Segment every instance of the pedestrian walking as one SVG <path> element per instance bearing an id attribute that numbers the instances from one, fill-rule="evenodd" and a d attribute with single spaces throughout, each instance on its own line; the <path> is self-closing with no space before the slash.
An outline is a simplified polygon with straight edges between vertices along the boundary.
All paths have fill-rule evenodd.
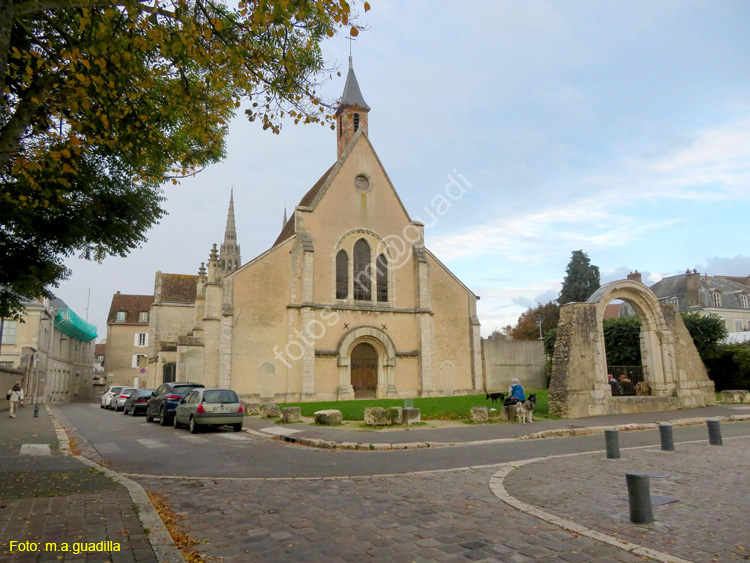
<path id="1" fill-rule="evenodd" d="M 12 388 L 8 390 L 7 396 L 7 400 L 10 401 L 10 417 L 15 417 L 19 404 L 23 405 L 24 398 L 24 394 L 23 390 L 20 385 L 20 382 L 16 382 Z"/>

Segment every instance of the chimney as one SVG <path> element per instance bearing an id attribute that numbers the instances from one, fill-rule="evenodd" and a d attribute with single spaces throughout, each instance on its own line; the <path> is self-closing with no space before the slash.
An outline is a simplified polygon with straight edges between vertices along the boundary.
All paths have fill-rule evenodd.
<path id="1" fill-rule="evenodd" d="M 700 289 L 701 275 L 694 270 L 691 274 L 689 269 L 685 276 L 686 280 L 686 307 L 694 307 L 700 305 Z"/>
<path id="2" fill-rule="evenodd" d="M 630 272 L 627 277 L 628 280 L 637 281 L 635 282 L 642 283 L 642 275 L 636 269 L 634 272 Z"/>

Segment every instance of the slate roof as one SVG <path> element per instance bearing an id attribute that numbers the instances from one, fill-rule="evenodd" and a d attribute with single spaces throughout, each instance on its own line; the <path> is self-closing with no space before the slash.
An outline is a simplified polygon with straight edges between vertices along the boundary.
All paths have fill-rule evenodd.
<path id="1" fill-rule="evenodd" d="M 161 289 L 159 297 L 159 302 L 164 303 L 194 303 L 196 298 L 198 275 L 172 274 L 161 274 Z"/>
<path id="2" fill-rule="evenodd" d="M 717 307 L 714 302 L 713 295 L 717 292 L 721 294 L 721 304 L 719 308 L 742 309 L 740 295 L 750 295 L 750 287 L 721 276 L 701 276 L 698 300 L 700 305 L 693 307 L 687 307 L 686 303 L 688 287 L 686 274 L 682 274 L 665 278 L 650 287 L 659 300 L 672 299 L 678 299 L 678 309 L 682 310 L 709 307 L 713 308 Z"/>
<path id="3" fill-rule="evenodd" d="M 139 312 L 149 312 L 154 299 L 153 295 L 129 295 L 118 293 L 114 294 L 106 324 L 139 324 L 148 325 L 147 321 L 139 323 Z M 126 311 L 126 321 L 117 323 L 117 320 L 117 311 Z"/>
<path id="4" fill-rule="evenodd" d="M 303 196 L 298 205 L 300 206 L 309 207 L 322 188 L 336 164 L 335 162 L 319 179 L 305 195 Z M 274 243 L 273 242 L 272 248 L 291 237 L 291 236 L 295 234 L 295 212 L 293 212 Z"/>
<path id="5" fill-rule="evenodd" d="M 349 58 L 349 68 L 342 97 L 335 115 L 338 116 L 344 109 L 354 107 L 364 110 L 369 110 L 371 109 L 364 100 L 353 69 L 353 65 L 351 55 Z"/>

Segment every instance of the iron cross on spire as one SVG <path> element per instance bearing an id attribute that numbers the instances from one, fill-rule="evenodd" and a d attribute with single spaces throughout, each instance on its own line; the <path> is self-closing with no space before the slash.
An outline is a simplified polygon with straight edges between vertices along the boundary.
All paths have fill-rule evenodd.
<path id="1" fill-rule="evenodd" d="M 357 40 L 356 39 L 356 38 L 350 36 L 346 38 L 350 41 L 350 56 L 349 54 L 350 58 L 352 54 L 352 42 Z"/>

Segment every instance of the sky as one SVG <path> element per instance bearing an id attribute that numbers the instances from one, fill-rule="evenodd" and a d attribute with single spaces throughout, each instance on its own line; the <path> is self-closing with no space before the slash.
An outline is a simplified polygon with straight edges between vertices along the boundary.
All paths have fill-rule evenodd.
<path id="1" fill-rule="evenodd" d="M 572 251 L 583 250 L 601 271 L 602 283 L 622 278 L 637 268 L 647 285 L 692 268 L 709 275 L 750 275 L 749 221 L 750 195 L 750 2 L 685 0 L 639 1 L 519 1 L 373 0 L 370 12 L 359 14 L 367 28 L 352 45 L 354 66 L 363 96 L 370 107 L 369 137 L 412 219 L 424 221 L 426 246 L 480 298 L 477 309 L 483 336 L 514 322 L 528 307 L 557 298 Z M 107 258 L 100 264 L 70 257 L 65 263 L 74 272 L 54 293 L 98 328 L 99 340 L 106 336 L 106 319 L 114 293 L 153 294 L 155 272 L 195 274 L 214 244 L 223 241 L 230 190 L 234 189 L 236 226 L 244 264 L 269 248 L 280 232 L 285 207 L 289 212 L 336 158 L 336 133 L 319 125 L 285 125 L 278 137 L 247 121 L 240 110 L 231 127 L 226 160 L 175 186 L 164 186 L 168 216 L 148 232 L 148 241 L 125 258 Z M 325 75 L 324 95 L 333 100 L 343 92 L 350 42 L 342 35 L 323 44 L 325 60 L 338 66 L 343 76 Z M 434 204 L 454 178 L 472 186 L 447 209 Z"/>

